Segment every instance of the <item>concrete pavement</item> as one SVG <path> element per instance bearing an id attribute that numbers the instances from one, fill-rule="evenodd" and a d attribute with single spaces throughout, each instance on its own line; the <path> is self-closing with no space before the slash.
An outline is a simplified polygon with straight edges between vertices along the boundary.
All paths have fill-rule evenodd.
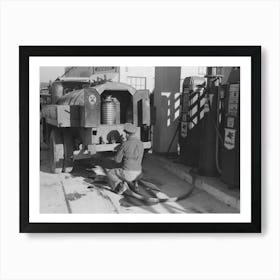
<path id="1" fill-rule="evenodd" d="M 210 177 L 200 176 L 196 175 L 195 185 L 196 187 L 208 193 L 217 199 L 226 204 L 240 211 L 240 193 L 239 189 L 231 189 L 225 184 L 215 177 Z M 191 167 L 176 163 L 173 161 L 162 156 L 156 155 L 151 156 L 157 159 L 158 163 L 164 168 L 177 176 L 188 183 L 192 183 L 193 179 L 190 173 Z"/>
<path id="2" fill-rule="evenodd" d="M 94 161 L 88 161 L 76 166 L 73 173 L 69 174 L 64 173 L 60 174 L 50 174 L 48 170 L 48 165 L 47 150 L 41 150 L 41 156 L 40 209 L 41 213 L 125 213 L 129 214 L 142 213 L 236 213 L 238 210 L 223 203 L 201 189 L 195 189 L 190 197 L 184 200 L 178 202 L 160 203 L 151 205 L 147 205 L 135 199 L 118 195 L 110 191 L 95 186 L 85 170 Z M 143 165 L 144 179 L 158 186 L 160 190 L 157 195 L 170 197 L 177 196 L 188 191 L 192 186 L 190 183 L 180 178 L 164 168 L 159 162 L 158 157 L 147 154 L 143 161 Z M 96 158 L 94 164 L 104 165 L 113 164 L 110 157 L 104 158 Z M 148 196 L 152 194 L 142 187 L 141 191 Z"/>

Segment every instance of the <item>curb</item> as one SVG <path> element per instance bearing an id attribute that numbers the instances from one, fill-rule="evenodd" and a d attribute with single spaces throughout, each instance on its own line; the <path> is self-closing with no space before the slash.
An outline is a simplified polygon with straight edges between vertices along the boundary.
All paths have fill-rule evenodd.
<path id="1" fill-rule="evenodd" d="M 203 176 L 198 175 L 195 181 L 195 186 L 199 189 L 204 191 L 213 196 L 218 200 L 236 209 L 240 210 L 240 199 L 236 197 L 225 192 L 219 188 L 210 184 Z M 164 168 L 180 178 L 181 179 L 191 184 L 193 183 L 193 179 L 189 172 L 190 168 L 185 167 L 180 164 L 174 163 L 167 159 L 161 157 L 157 155 L 153 155 L 158 161 L 159 164 Z"/>

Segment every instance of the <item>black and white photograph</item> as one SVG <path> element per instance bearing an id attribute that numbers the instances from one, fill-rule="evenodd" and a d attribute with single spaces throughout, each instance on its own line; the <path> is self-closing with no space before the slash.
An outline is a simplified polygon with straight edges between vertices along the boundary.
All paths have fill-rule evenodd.
<path id="1" fill-rule="evenodd" d="M 30 160 L 29 166 L 22 164 L 21 205 L 21 224 L 29 223 L 43 231 L 68 231 L 67 226 L 72 231 L 136 232 L 216 231 L 228 232 L 260 230 L 260 187 L 257 170 L 258 166 L 252 166 L 252 157 L 259 161 L 259 127 L 250 125 L 252 120 L 260 117 L 259 105 L 260 89 L 257 79 L 260 75 L 260 46 L 245 47 L 157 47 L 153 46 L 139 47 L 98 47 L 20 46 L 21 84 L 21 158 Z M 25 167 L 32 176 L 26 177 Z M 32 137 L 26 138 L 28 131 Z"/>
<path id="2" fill-rule="evenodd" d="M 40 67 L 40 213 L 74 213 L 155 214 L 168 213 L 172 214 L 205 213 L 240 213 L 240 185 L 239 142 L 240 67 L 236 65 L 232 67 L 214 66 L 205 65 L 201 67 L 173 67 L 101 66 L 81 67 L 83 66 Z"/>

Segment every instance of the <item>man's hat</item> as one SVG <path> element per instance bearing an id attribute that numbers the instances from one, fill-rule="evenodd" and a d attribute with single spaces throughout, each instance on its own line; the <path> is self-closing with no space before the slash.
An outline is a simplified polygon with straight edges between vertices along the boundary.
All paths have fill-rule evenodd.
<path id="1" fill-rule="evenodd" d="M 130 123 L 125 123 L 124 126 L 124 131 L 130 134 L 135 134 L 137 130 L 137 128 L 134 124 Z"/>

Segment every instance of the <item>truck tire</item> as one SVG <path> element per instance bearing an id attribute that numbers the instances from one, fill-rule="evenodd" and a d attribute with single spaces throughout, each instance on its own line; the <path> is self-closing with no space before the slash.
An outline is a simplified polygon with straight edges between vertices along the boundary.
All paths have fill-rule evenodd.
<path id="1" fill-rule="evenodd" d="M 63 128 L 63 136 L 64 152 L 64 156 L 63 171 L 67 173 L 70 173 L 73 169 L 73 163 L 74 165 L 73 158 L 73 138 L 71 132 L 69 128 L 65 128 L 64 130 Z"/>
<path id="2" fill-rule="evenodd" d="M 49 144 L 50 148 L 49 151 L 50 171 L 53 173 L 61 173 L 63 169 L 64 155 L 64 147 L 62 139 L 61 130 L 57 128 L 53 128 L 50 133 Z"/>

